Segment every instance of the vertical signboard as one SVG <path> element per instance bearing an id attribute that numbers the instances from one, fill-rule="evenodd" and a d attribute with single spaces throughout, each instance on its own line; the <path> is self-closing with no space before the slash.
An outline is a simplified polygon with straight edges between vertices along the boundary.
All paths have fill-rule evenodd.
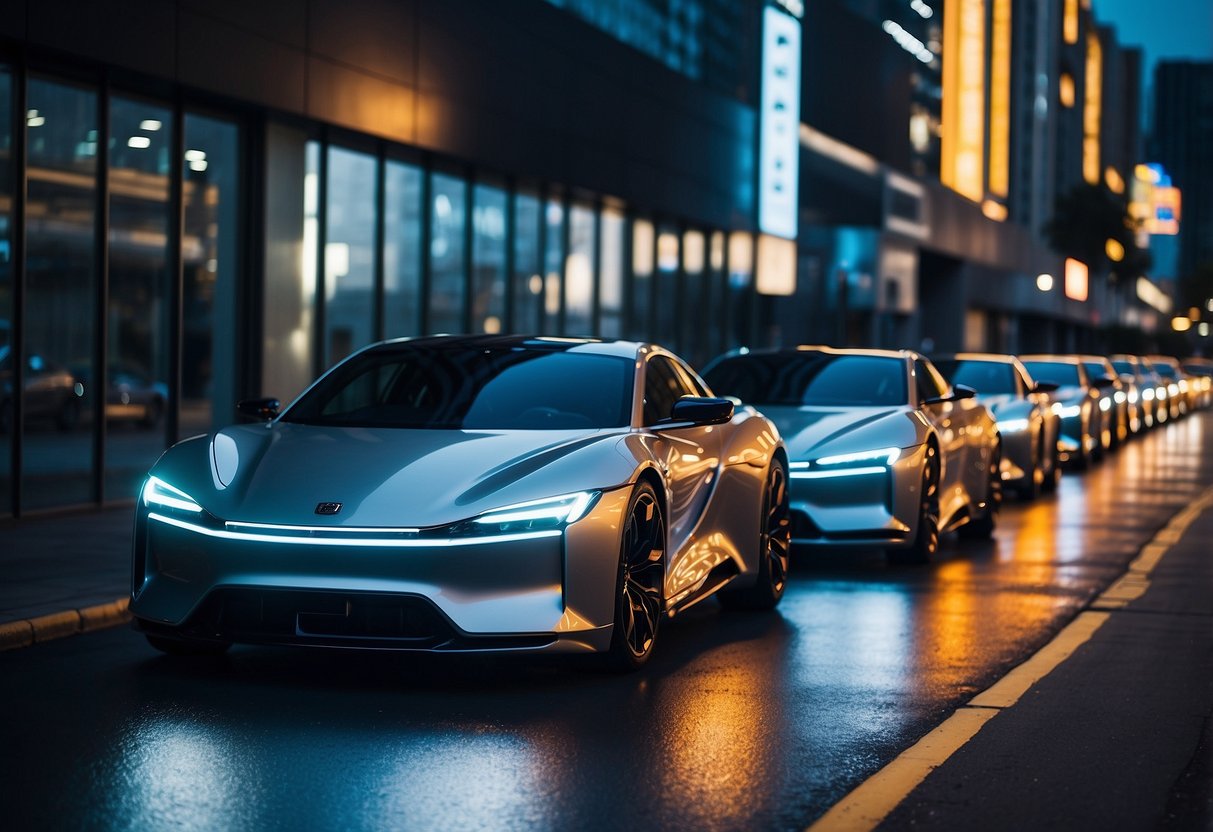
<path id="1" fill-rule="evenodd" d="M 1086 70 L 1083 117 L 1084 132 L 1083 147 L 1083 176 L 1087 183 L 1094 185 L 1099 184 L 1101 171 L 1100 146 L 1100 126 L 1102 115 L 1102 49 L 1098 34 L 1093 31 L 1088 33 L 1087 40 Z"/>
<path id="2" fill-rule="evenodd" d="M 1009 192 L 1011 109 L 1011 80 L 1012 0 L 993 0 L 990 70 L 989 161 L 988 185 L 991 195 L 1006 198 Z"/>
<path id="3" fill-rule="evenodd" d="M 980 202 L 984 195 L 985 113 L 985 46 L 986 0 L 948 0 L 945 4 L 944 26 L 942 125 L 941 148 L 941 179 L 944 184 L 972 200 Z"/>
<path id="4" fill-rule="evenodd" d="M 798 205 L 801 38 L 800 21 L 776 7 L 767 6 L 763 12 L 763 36 L 759 163 L 759 209 L 758 224 L 760 232 L 795 240 L 798 229 Z"/>

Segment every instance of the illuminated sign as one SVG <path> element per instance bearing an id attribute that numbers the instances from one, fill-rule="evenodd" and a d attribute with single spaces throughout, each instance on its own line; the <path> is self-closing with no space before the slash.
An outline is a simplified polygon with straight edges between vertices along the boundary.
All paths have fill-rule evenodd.
<path id="1" fill-rule="evenodd" d="M 1151 210 L 1146 222 L 1146 229 L 1150 234 L 1171 236 L 1179 233 L 1181 210 L 1181 194 L 1179 189 L 1173 186 L 1160 187 L 1156 185 L 1151 192 Z"/>
<path id="2" fill-rule="evenodd" d="M 941 180 L 946 185 L 974 201 L 981 201 L 984 189 L 985 54 L 985 0 L 947 0 L 944 13 L 943 86 L 941 151 Z"/>
<path id="3" fill-rule="evenodd" d="M 1075 84 L 1073 76 L 1068 73 L 1062 72 L 1059 78 L 1059 101 L 1067 109 L 1074 107 L 1076 96 Z"/>
<path id="4" fill-rule="evenodd" d="M 1011 23 L 1012 7 L 1011 0 L 993 0 L 990 71 L 989 160 L 988 189 L 995 196 L 1006 197 L 1009 192 L 1011 101 Z"/>
<path id="5" fill-rule="evenodd" d="M 1078 16 L 1078 0 L 1065 0 L 1063 24 L 1063 31 L 1064 39 L 1067 44 L 1076 44 L 1078 40 L 1079 21 Z"/>
<path id="6" fill-rule="evenodd" d="M 801 28 L 797 19 L 769 5 L 764 9 L 759 174 L 759 210 L 758 223 L 760 231 L 791 239 L 797 236 L 798 222 Z"/>
<path id="7" fill-rule="evenodd" d="M 1066 297 L 1079 301 L 1086 301 L 1088 296 L 1088 268 L 1086 264 L 1073 258 L 1066 258 L 1064 268 L 1064 290 Z"/>
<path id="8" fill-rule="evenodd" d="M 1089 32 L 1087 39 L 1087 48 L 1085 94 L 1083 117 L 1084 132 L 1083 147 L 1083 177 L 1090 184 L 1099 184 L 1101 177 L 1100 150 L 1100 128 L 1102 97 L 1102 50 L 1098 35 L 1094 32 Z"/>
<path id="9" fill-rule="evenodd" d="M 1146 277 L 1142 276 L 1136 280 L 1136 294 L 1139 299 L 1159 312 L 1165 315 L 1170 314 L 1172 310 L 1172 303 L 1171 298 Z"/>
<path id="10" fill-rule="evenodd" d="M 794 241 L 769 235 L 763 234 L 758 237 L 757 256 L 757 270 L 755 287 L 758 293 L 765 295 L 792 295 L 796 289 L 797 246 Z"/>

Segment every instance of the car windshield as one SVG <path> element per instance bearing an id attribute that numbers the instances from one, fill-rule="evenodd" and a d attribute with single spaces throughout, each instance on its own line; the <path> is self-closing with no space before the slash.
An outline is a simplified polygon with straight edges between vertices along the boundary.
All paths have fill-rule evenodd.
<path id="1" fill-rule="evenodd" d="M 811 351 L 756 353 L 729 357 L 713 365 L 706 373 L 705 380 L 716 394 L 733 396 L 745 402 L 757 405 L 889 407 L 907 404 L 905 363 L 899 358 L 874 356 L 844 355 Z"/>
<path id="2" fill-rule="evenodd" d="M 1165 362 L 1160 361 L 1153 364 L 1155 371 L 1161 376 L 1168 379 L 1176 379 L 1178 374 L 1173 366 Z"/>
<path id="3" fill-rule="evenodd" d="M 1122 374 L 1126 373 L 1131 375 L 1135 375 L 1135 369 L 1132 363 L 1127 361 L 1113 361 L 1112 363 L 1117 372 Z"/>
<path id="4" fill-rule="evenodd" d="M 1110 375 L 1106 366 L 1100 362 L 1084 362 L 1084 366 L 1089 376 L 1093 378 L 1097 378 Z"/>
<path id="5" fill-rule="evenodd" d="M 1039 382 L 1047 382 L 1056 384 L 1060 387 L 1071 387 L 1082 386 L 1077 365 L 1062 362 L 1044 361 L 1025 361 L 1024 364 L 1032 378 Z"/>
<path id="6" fill-rule="evenodd" d="M 941 359 L 933 362 L 937 368 L 953 386 L 960 384 L 971 387 L 980 394 L 993 395 L 1014 395 L 1017 391 L 1014 370 L 1010 364 L 995 361 L 973 360 Z"/>
<path id="7" fill-rule="evenodd" d="M 635 361 L 620 357 L 578 353 L 550 348 L 486 348 L 482 346 L 402 344 L 357 354 L 325 377 L 282 416 L 285 422 L 331 426 L 482 430 L 564 430 L 616 428 L 630 425 Z"/>

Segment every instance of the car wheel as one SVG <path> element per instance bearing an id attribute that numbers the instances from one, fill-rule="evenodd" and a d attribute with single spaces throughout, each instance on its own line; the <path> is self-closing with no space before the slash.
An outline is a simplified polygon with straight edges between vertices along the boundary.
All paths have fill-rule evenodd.
<path id="1" fill-rule="evenodd" d="M 630 671 L 640 668 L 652 655 L 663 613 L 663 598 L 666 533 L 661 507 L 654 489 L 647 482 L 640 482 L 634 489 L 623 528 L 616 592 L 614 624 L 610 646 L 605 656 L 607 665 L 615 670 Z"/>
<path id="2" fill-rule="evenodd" d="M 1043 449 L 1044 441 L 1044 427 L 1033 443 L 1032 455 L 1030 469 L 1023 483 L 1015 489 L 1018 497 L 1023 500 L 1028 501 L 1038 498 L 1045 479 L 1045 458 Z"/>
<path id="3" fill-rule="evenodd" d="M 152 647 L 166 654 L 176 656 L 210 656 L 219 655 L 231 648 L 231 642 L 197 640 L 171 636 L 145 634 L 148 642 Z"/>
<path id="4" fill-rule="evenodd" d="M 1062 473 L 1060 457 L 1060 451 L 1055 440 L 1052 444 L 1050 453 L 1051 461 L 1049 471 L 1042 483 L 1042 490 L 1046 493 L 1054 493 L 1057 489 L 1059 485 Z"/>
<path id="5" fill-rule="evenodd" d="M 915 537 L 911 545 L 907 548 L 888 549 L 886 553 L 889 562 L 899 564 L 927 564 L 935 557 L 939 543 L 939 485 L 940 469 L 937 450 L 934 445 L 928 444 L 922 474 Z"/>
<path id="6" fill-rule="evenodd" d="M 1001 446 L 996 444 L 992 451 L 987 473 L 987 484 L 985 498 L 986 509 L 981 515 L 976 517 L 960 529 L 961 534 L 968 538 L 988 539 L 993 535 L 1002 501 L 1002 486 L 1000 472 Z"/>
<path id="7" fill-rule="evenodd" d="M 723 606 L 730 609 L 771 610 L 778 604 L 785 592 L 790 560 L 790 518 L 788 481 L 785 463 L 776 458 L 768 470 L 763 502 L 762 523 L 759 536 L 759 569 L 755 585 L 738 589 L 725 589 L 718 593 L 718 598 Z"/>

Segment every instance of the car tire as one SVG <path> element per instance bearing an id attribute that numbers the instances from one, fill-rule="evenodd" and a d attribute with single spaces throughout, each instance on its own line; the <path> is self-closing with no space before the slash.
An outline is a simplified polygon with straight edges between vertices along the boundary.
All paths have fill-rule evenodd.
<path id="1" fill-rule="evenodd" d="M 777 606 L 785 592 L 790 563 L 791 532 L 790 527 L 790 505 L 786 464 L 777 457 L 769 467 L 766 479 L 759 533 L 759 568 L 756 582 L 751 586 L 735 589 L 726 587 L 716 595 L 726 609 L 751 610 L 771 610 Z"/>
<path id="2" fill-rule="evenodd" d="M 935 558 L 939 544 L 939 491 L 940 469 L 938 453 L 934 445 L 928 443 L 922 474 L 919 496 L 918 514 L 914 541 L 907 548 L 891 548 L 885 551 L 889 562 L 895 564 L 928 564 Z"/>
<path id="3" fill-rule="evenodd" d="M 648 661 L 655 646 L 661 621 L 664 615 L 664 579 L 666 531 L 661 504 L 653 487 L 642 479 L 634 488 L 630 499 L 622 532 L 615 595 L 615 612 L 610 645 L 603 657 L 606 668 L 620 672 L 630 672 L 638 669 Z"/>
<path id="4" fill-rule="evenodd" d="M 232 646 L 230 642 L 197 640 L 171 636 L 154 635 L 149 633 L 145 635 L 148 642 L 152 647 L 166 654 L 174 656 L 190 656 L 194 657 L 222 655 Z"/>
<path id="5" fill-rule="evenodd" d="M 1002 501 L 1002 487 L 1000 471 L 1001 453 L 1001 445 L 995 445 L 987 469 L 987 482 L 985 498 L 986 510 L 961 527 L 960 534 L 966 538 L 979 539 L 991 539 L 995 529 Z"/>
<path id="6" fill-rule="evenodd" d="M 1045 478 L 1044 468 L 1045 460 L 1043 447 L 1044 443 L 1044 429 L 1042 426 L 1040 434 L 1033 442 L 1031 469 L 1023 483 L 1015 488 L 1016 496 L 1023 501 L 1031 501 L 1037 499 L 1040 495 Z"/>
<path id="7" fill-rule="evenodd" d="M 1062 474 L 1062 470 L 1060 456 L 1060 451 L 1054 439 L 1051 449 L 1051 462 L 1050 471 L 1042 483 L 1042 492 L 1051 494 L 1056 492 L 1058 488 Z"/>

